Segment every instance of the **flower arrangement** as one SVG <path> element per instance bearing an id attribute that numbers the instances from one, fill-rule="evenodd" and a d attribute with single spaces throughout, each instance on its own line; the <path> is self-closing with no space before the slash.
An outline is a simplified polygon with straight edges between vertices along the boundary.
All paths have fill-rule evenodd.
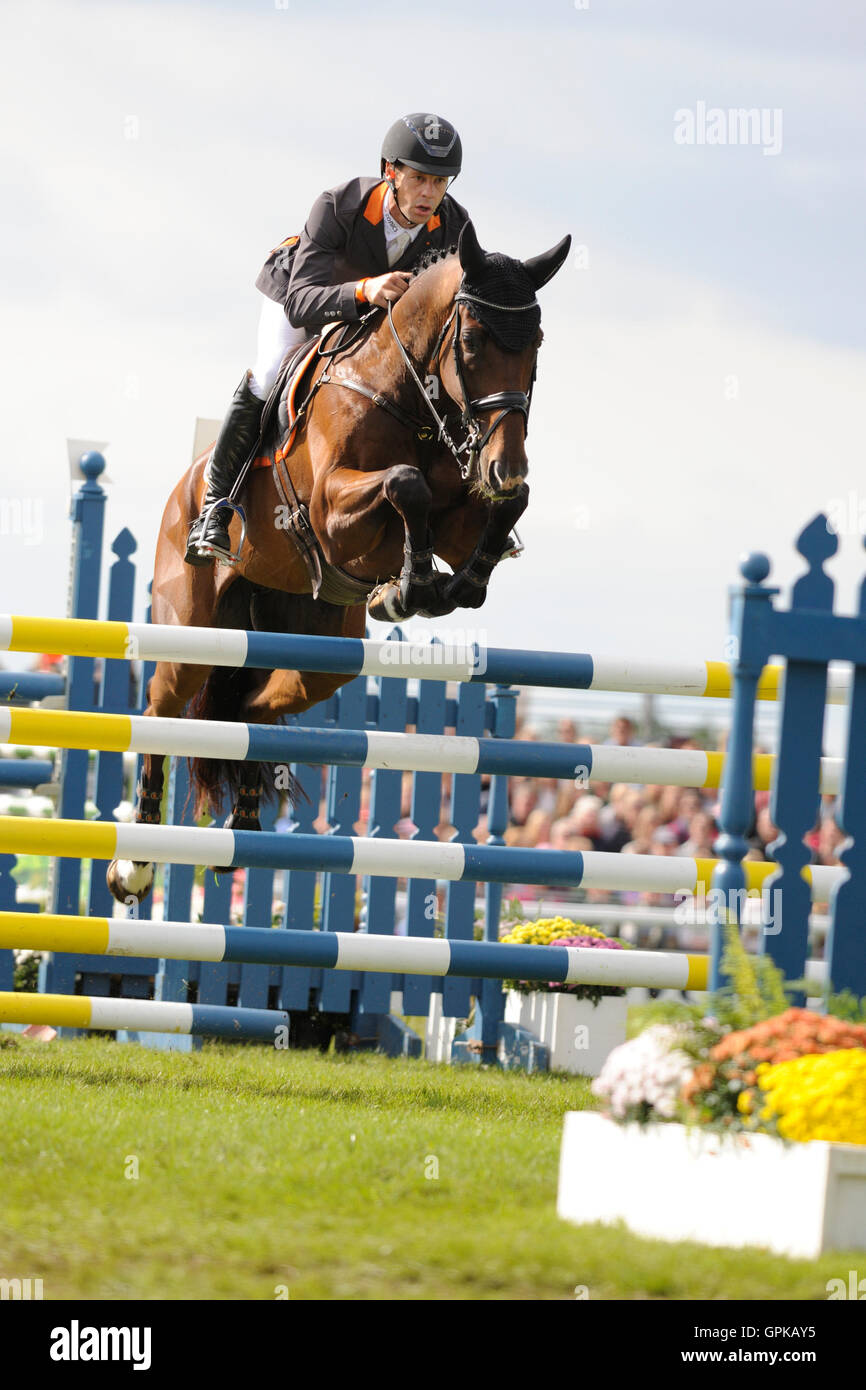
<path id="1" fill-rule="evenodd" d="M 722 1132 L 763 1132 L 791 1140 L 825 1139 L 866 1145 L 866 1024 L 843 1018 L 802 1008 L 778 1006 L 787 1002 L 783 978 L 769 960 L 752 962 L 732 929 L 724 964 L 737 992 L 726 991 L 717 996 L 713 1017 L 689 1017 L 678 1023 L 653 1023 L 635 1038 L 612 1051 L 593 1086 L 594 1093 L 606 1100 L 611 1117 L 622 1122 L 676 1121 Z"/>
<path id="2" fill-rule="evenodd" d="M 521 923 L 499 938 L 502 943 L 525 945 L 550 945 L 604 949 L 628 949 L 625 943 L 607 936 L 598 929 L 558 916 L 553 918 Z M 617 986 L 588 985 L 558 981 L 542 982 L 537 981 L 505 980 L 505 988 L 522 993 L 542 992 L 568 994 L 580 1000 L 588 1000 L 595 1004 L 602 998 L 623 996 L 626 990 Z"/>
<path id="3" fill-rule="evenodd" d="M 580 937 L 606 940 L 605 934 L 598 929 L 582 924 L 578 924 L 567 918 L 559 916 L 553 918 L 539 919 L 533 922 L 523 921 L 500 937 L 500 941 L 505 943 L 546 945 L 555 942 L 561 945 L 564 938 L 574 935 L 577 927 Z"/>
<path id="4" fill-rule="evenodd" d="M 866 1249 L 866 1000 L 842 1000 L 842 1017 L 790 1007 L 790 991 L 803 992 L 805 981 L 787 985 L 772 960 L 748 958 L 732 924 L 723 968 L 732 985 L 715 993 L 709 1017 L 695 1004 L 658 1016 L 635 1037 L 608 1051 L 591 1089 L 605 1101 L 605 1114 L 582 1108 L 565 1115 L 557 1212 L 573 1222 L 622 1222 L 638 1234 L 655 1239 L 697 1241 L 714 1246 L 766 1248 L 780 1254 L 812 1260 L 828 1250 Z M 605 1183 L 586 1183 L 589 1172 L 604 1172 Z M 825 995 L 827 1008 L 837 1007 L 838 996 Z M 641 1008 L 645 1025 L 652 1014 Z"/>

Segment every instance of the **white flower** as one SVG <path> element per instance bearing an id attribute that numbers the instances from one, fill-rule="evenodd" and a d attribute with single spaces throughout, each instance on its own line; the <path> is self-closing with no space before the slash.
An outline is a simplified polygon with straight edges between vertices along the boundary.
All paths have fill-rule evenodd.
<path id="1" fill-rule="evenodd" d="M 636 1038 L 618 1047 L 612 1051 L 592 1088 L 594 1094 L 608 1098 L 610 1110 L 618 1118 L 623 1118 L 630 1107 L 646 1103 L 667 1119 L 675 1115 L 677 1098 L 684 1080 L 691 1074 L 693 1067 L 691 1060 L 677 1045 L 688 1031 L 687 1025 L 652 1025 Z"/>

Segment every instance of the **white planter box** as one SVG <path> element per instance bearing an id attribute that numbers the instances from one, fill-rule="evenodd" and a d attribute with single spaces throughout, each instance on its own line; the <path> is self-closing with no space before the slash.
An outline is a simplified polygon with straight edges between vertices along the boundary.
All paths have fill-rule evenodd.
<path id="1" fill-rule="evenodd" d="M 504 1019 L 535 1034 L 550 1052 L 550 1067 L 594 1077 L 598 1075 L 612 1049 L 625 1042 L 628 1002 L 626 996 L 602 998 L 597 1005 L 585 1000 L 577 1000 L 573 995 L 535 991 L 526 994 L 516 991 L 508 991 L 506 998 Z"/>
<path id="2" fill-rule="evenodd" d="M 717 1135 L 676 1124 L 657 1124 L 644 1129 L 636 1125 L 620 1125 L 598 1113 L 570 1112 L 565 1116 L 557 1208 L 560 1217 L 577 1223 L 623 1221 L 635 1234 L 670 1240 L 690 1240 L 727 1247 L 758 1246 L 793 1257 L 814 1258 L 826 1250 L 866 1249 L 866 1146 L 816 1142 L 788 1144 L 770 1135 Z"/>

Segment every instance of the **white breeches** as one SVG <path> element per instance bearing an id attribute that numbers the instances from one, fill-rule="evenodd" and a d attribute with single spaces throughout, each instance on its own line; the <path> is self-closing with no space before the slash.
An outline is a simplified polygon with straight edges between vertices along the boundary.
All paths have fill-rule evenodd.
<path id="1" fill-rule="evenodd" d="M 311 336 L 309 330 L 292 327 L 282 305 L 266 297 L 262 306 L 258 328 L 257 355 L 249 387 L 258 398 L 266 400 L 275 382 L 281 363 L 289 350 Z"/>

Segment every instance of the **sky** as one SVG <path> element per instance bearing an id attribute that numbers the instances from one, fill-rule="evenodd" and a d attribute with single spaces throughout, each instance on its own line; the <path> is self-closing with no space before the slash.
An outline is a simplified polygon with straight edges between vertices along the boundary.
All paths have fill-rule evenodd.
<path id="1" fill-rule="evenodd" d="M 866 323 L 864 314 L 866 13 L 859 3 L 752 0 L 711 6 L 704 0 L 537 0 L 533 5 L 442 0 L 435 7 L 276 0 L 235 3 L 19 2 L 5 7 L 2 54 L 4 207 L 0 264 L 3 442 L 0 470 L 0 609 L 58 616 L 65 611 L 69 545 L 67 437 L 108 441 L 108 535 L 128 525 L 139 540 L 139 615 L 165 499 L 191 460 L 195 417 L 219 418 L 253 355 L 260 297 L 253 282 L 269 248 L 302 226 L 318 193 L 356 174 L 377 172 L 382 134 L 406 110 L 439 111 L 458 126 L 465 167 L 454 189 L 487 248 L 526 258 L 572 233 L 573 254 L 541 294 L 544 334 L 528 440 L 531 500 L 520 529 L 526 553 L 498 568 L 484 609 L 454 617 L 490 643 L 671 660 L 723 657 L 728 593 L 744 551 L 765 550 L 783 587 L 799 572 L 792 539 L 819 509 L 840 517 L 841 555 L 831 563 L 842 608 L 854 604 L 866 518 L 863 477 Z M 728 127 L 728 111 L 756 110 L 755 128 Z"/>

